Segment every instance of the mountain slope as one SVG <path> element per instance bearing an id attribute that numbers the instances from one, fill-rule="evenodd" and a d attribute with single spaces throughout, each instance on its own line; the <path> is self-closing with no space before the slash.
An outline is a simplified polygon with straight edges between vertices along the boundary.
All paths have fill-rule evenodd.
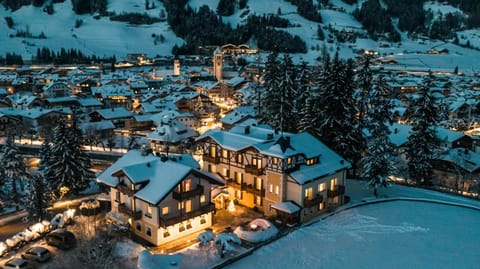
<path id="1" fill-rule="evenodd" d="M 25 61 L 34 58 L 38 48 L 46 47 L 57 52 L 62 48 L 73 48 L 81 50 L 85 54 L 94 54 L 100 57 L 116 55 L 117 59 L 125 59 L 128 53 L 144 53 L 151 57 L 158 55 L 172 55 L 172 47 L 181 45 L 186 42 L 174 34 L 167 22 L 163 20 L 152 24 L 132 25 L 125 22 L 111 21 L 109 17 L 89 14 L 79 15 L 73 11 L 71 1 L 67 0 L 61 3 L 55 3 L 53 16 L 44 12 L 42 7 L 24 6 L 15 11 L 0 9 L 0 17 L 11 17 L 13 24 L 10 29 L 5 19 L 0 19 L 0 55 L 10 52 L 22 55 Z M 292 55 L 297 62 L 303 60 L 313 63 L 321 53 L 321 49 L 324 45 L 332 53 L 338 49 L 343 58 L 355 57 L 357 49 L 375 49 L 381 54 L 389 55 L 409 64 L 420 65 L 424 58 L 435 58 L 436 56 L 426 57 L 422 56 L 420 61 L 418 56 L 433 48 L 448 48 L 451 53 L 447 55 L 442 55 L 443 59 L 448 59 L 450 65 L 460 65 L 460 70 L 470 69 L 475 72 L 477 67 L 470 58 L 479 55 L 477 51 L 452 45 L 446 42 L 420 37 L 413 37 L 400 30 L 401 43 L 393 43 L 370 39 L 362 24 L 355 19 L 352 13 L 366 1 L 360 0 L 352 6 L 341 0 L 332 0 L 319 11 L 323 23 L 309 21 L 298 14 L 296 6 L 284 0 L 249 0 L 245 9 L 235 8 L 233 15 L 222 17 L 222 22 L 230 24 L 234 28 L 245 23 L 248 15 L 279 14 L 280 18 L 288 19 L 292 26 L 280 30 L 300 37 L 306 43 L 307 53 Z M 145 10 L 145 0 L 129 0 L 115 1 L 109 0 L 106 13 L 117 15 L 128 12 L 145 13 L 157 19 L 166 13 L 164 3 L 155 0 L 155 7 Z M 469 40 L 472 47 L 480 46 L 478 41 L 479 30 L 469 30 L 459 31 L 458 42 L 466 45 Z M 423 7 L 432 10 L 435 15 L 461 12 L 458 8 L 434 2 L 429 2 Z M 218 0 L 190 0 L 186 4 L 195 10 L 204 5 L 208 5 L 212 11 L 217 9 Z M 423 67 L 433 65 L 442 61 L 435 59 L 428 63 L 423 63 Z M 16 37 L 26 33 L 34 37 L 42 35 L 47 38 Z M 322 29 L 325 39 L 318 40 L 318 29 Z M 398 19 L 392 18 L 393 25 L 398 30 Z M 255 40 L 250 40 L 249 45 L 255 46 Z M 414 57 L 417 63 L 411 63 Z"/>

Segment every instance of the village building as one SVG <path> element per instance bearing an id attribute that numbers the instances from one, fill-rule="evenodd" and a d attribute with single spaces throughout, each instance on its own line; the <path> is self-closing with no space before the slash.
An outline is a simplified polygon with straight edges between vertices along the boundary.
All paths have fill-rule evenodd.
<path id="1" fill-rule="evenodd" d="M 114 222 L 129 225 L 131 232 L 136 235 L 155 245 L 160 245 L 180 238 L 186 235 L 201 231 L 211 226 L 214 221 L 215 206 L 211 202 L 211 190 L 215 185 L 225 185 L 221 179 L 212 174 L 201 171 L 197 162 L 189 155 L 155 155 L 145 150 L 131 150 L 118 160 L 98 177 L 99 181 L 109 187 L 111 202 L 111 209 L 107 217 Z"/>
<path id="2" fill-rule="evenodd" d="M 345 202 L 344 196 L 347 169 L 351 167 L 349 163 L 311 135 L 307 133 L 292 134 L 288 133 L 280 134 L 264 126 L 237 126 L 229 131 L 215 130 L 209 130 L 198 138 L 197 142 L 203 153 L 203 170 L 221 175 L 227 183 L 229 195 L 228 199 L 245 206 L 262 212 L 267 216 L 275 216 L 285 224 L 292 224 L 307 221 L 329 210 L 336 208 Z M 216 202 L 222 205 L 226 202 L 221 200 Z"/>

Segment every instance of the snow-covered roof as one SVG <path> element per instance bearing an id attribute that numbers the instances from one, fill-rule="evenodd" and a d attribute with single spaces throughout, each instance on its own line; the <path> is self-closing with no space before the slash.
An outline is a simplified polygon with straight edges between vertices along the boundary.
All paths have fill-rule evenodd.
<path id="1" fill-rule="evenodd" d="M 294 203 L 290 201 L 284 201 L 286 202 L 275 203 L 271 205 L 271 207 L 280 211 L 285 212 L 291 214 L 293 214 L 301 210 L 301 208 L 297 205 Z"/>
<path id="2" fill-rule="evenodd" d="M 439 159 L 451 162 L 459 166 L 465 170 L 469 172 L 474 172 L 480 169 L 480 154 L 476 152 L 470 151 L 469 149 L 459 148 L 454 148 L 449 150 L 440 156 Z"/>
<path id="3" fill-rule="evenodd" d="M 271 133 L 271 136 L 264 135 L 263 138 L 253 137 L 249 135 L 256 129 L 254 125 L 249 127 L 247 132 L 242 134 L 233 132 L 229 132 L 218 130 L 209 130 L 199 137 L 196 141 L 201 140 L 209 137 L 218 143 L 224 148 L 231 150 L 238 151 L 250 147 L 257 149 L 261 153 L 267 155 L 281 158 L 285 158 L 296 155 L 304 155 L 307 159 L 315 157 L 320 157 L 320 163 L 310 167 L 311 171 L 307 168 L 301 169 L 294 175 L 295 180 L 301 184 L 319 176 L 335 172 L 350 167 L 350 163 L 345 160 L 340 156 L 316 138 L 306 132 L 296 134 L 284 133 L 283 136 L 279 134 Z"/>
<path id="4" fill-rule="evenodd" d="M 464 133 L 455 131 L 440 127 L 435 127 L 436 134 L 439 140 L 451 143 L 460 139 L 466 136 Z"/>
<path id="5" fill-rule="evenodd" d="M 87 122 L 79 124 L 79 129 L 84 133 L 85 133 L 89 130 L 111 130 L 115 129 L 115 126 L 111 120 L 104 120 L 106 121 L 91 122 Z"/>
<path id="6" fill-rule="evenodd" d="M 147 135 L 147 139 L 151 140 L 168 142 L 172 143 L 176 143 L 190 138 L 196 137 L 198 134 L 196 131 L 190 128 L 176 120 L 172 120 L 166 124 L 161 124 L 157 127 L 155 131 L 152 132 Z"/>
<path id="7" fill-rule="evenodd" d="M 389 137 L 391 143 L 397 147 L 401 147 L 406 144 L 411 133 L 412 127 L 411 125 L 395 123 L 393 123 L 388 127 L 390 132 Z"/>
<path id="8" fill-rule="evenodd" d="M 101 106 L 104 104 L 95 98 L 93 97 L 86 97 L 84 98 L 77 98 L 78 103 L 82 106 L 84 107 L 95 106 Z"/>
<path id="9" fill-rule="evenodd" d="M 93 112 L 92 113 L 96 112 L 102 117 L 107 120 L 119 119 L 124 118 L 129 118 L 133 116 L 134 114 L 130 112 L 123 107 L 118 107 L 114 108 L 100 109 Z"/>

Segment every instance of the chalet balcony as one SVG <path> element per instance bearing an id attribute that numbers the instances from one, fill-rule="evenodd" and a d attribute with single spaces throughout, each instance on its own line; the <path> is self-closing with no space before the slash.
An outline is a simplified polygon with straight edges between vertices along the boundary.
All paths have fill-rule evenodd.
<path id="1" fill-rule="evenodd" d="M 252 184 L 248 184 L 247 186 L 246 184 L 246 191 L 255 195 L 264 197 L 265 195 L 265 189 L 263 188 L 259 189 L 255 188 Z"/>
<path id="2" fill-rule="evenodd" d="M 338 185 L 336 186 L 335 186 L 334 190 L 330 190 L 330 188 L 327 192 L 327 197 L 332 198 L 337 196 L 342 195 L 345 193 L 345 186 L 343 185 Z"/>
<path id="3" fill-rule="evenodd" d="M 220 163 L 220 156 L 217 156 L 213 157 L 207 154 L 204 154 L 203 157 L 203 161 L 211 163 L 216 164 Z"/>
<path id="4" fill-rule="evenodd" d="M 310 207 L 317 206 L 321 203 L 323 202 L 323 195 L 319 194 L 318 194 L 311 199 L 305 198 L 304 201 L 304 208 L 308 208 Z"/>
<path id="5" fill-rule="evenodd" d="M 130 209 L 132 208 L 127 207 L 124 203 L 118 205 L 118 209 L 119 213 L 121 213 L 133 218 L 135 220 L 141 219 L 142 215 L 142 212 L 140 211 L 134 211 Z"/>
<path id="6" fill-rule="evenodd" d="M 190 219 L 210 212 L 214 212 L 215 210 L 215 205 L 213 204 L 209 204 L 207 205 L 202 207 L 196 210 L 194 210 L 188 213 L 182 213 L 181 215 L 173 216 L 169 218 L 162 216 L 159 217 L 159 220 L 160 226 L 165 227 L 173 225 L 180 222 L 185 221 Z"/>
<path id="7" fill-rule="evenodd" d="M 128 187 L 122 184 L 119 184 L 117 187 L 118 191 L 120 191 L 120 192 L 125 194 L 129 196 L 133 196 L 134 195 L 134 191 Z"/>
<path id="8" fill-rule="evenodd" d="M 242 190 L 242 191 L 246 189 L 246 184 L 244 183 L 240 184 L 236 182 L 236 181 L 232 179 L 228 179 L 226 183 L 228 184 L 226 185 L 235 189 Z"/>
<path id="9" fill-rule="evenodd" d="M 198 186 L 194 189 L 188 191 L 180 192 L 176 191 L 178 190 L 174 190 L 172 193 L 173 198 L 179 201 L 187 200 L 188 199 L 192 197 L 198 196 L 204 193 L 204 187 L 201 185 L 196 185 Z"/>
<path id="10" fill-rule="evenodd" d="M 248 173 L 255 175 L 262 175 L 263 173 L 263 169 L 253 165 L 246 165 L 245 168 L 245 172 Z"/>

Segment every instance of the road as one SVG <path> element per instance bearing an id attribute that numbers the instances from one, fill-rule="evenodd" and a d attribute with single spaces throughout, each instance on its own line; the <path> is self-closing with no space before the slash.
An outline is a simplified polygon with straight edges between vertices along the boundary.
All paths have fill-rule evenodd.
<path id="1" fill-rule="evenodd" d="M 7 239 L 20 232 L 26 229 L 27 225 L 21 219 L 16 219 L 1 226 L 0 227 L 0 241 L 3 242 Z"/>

